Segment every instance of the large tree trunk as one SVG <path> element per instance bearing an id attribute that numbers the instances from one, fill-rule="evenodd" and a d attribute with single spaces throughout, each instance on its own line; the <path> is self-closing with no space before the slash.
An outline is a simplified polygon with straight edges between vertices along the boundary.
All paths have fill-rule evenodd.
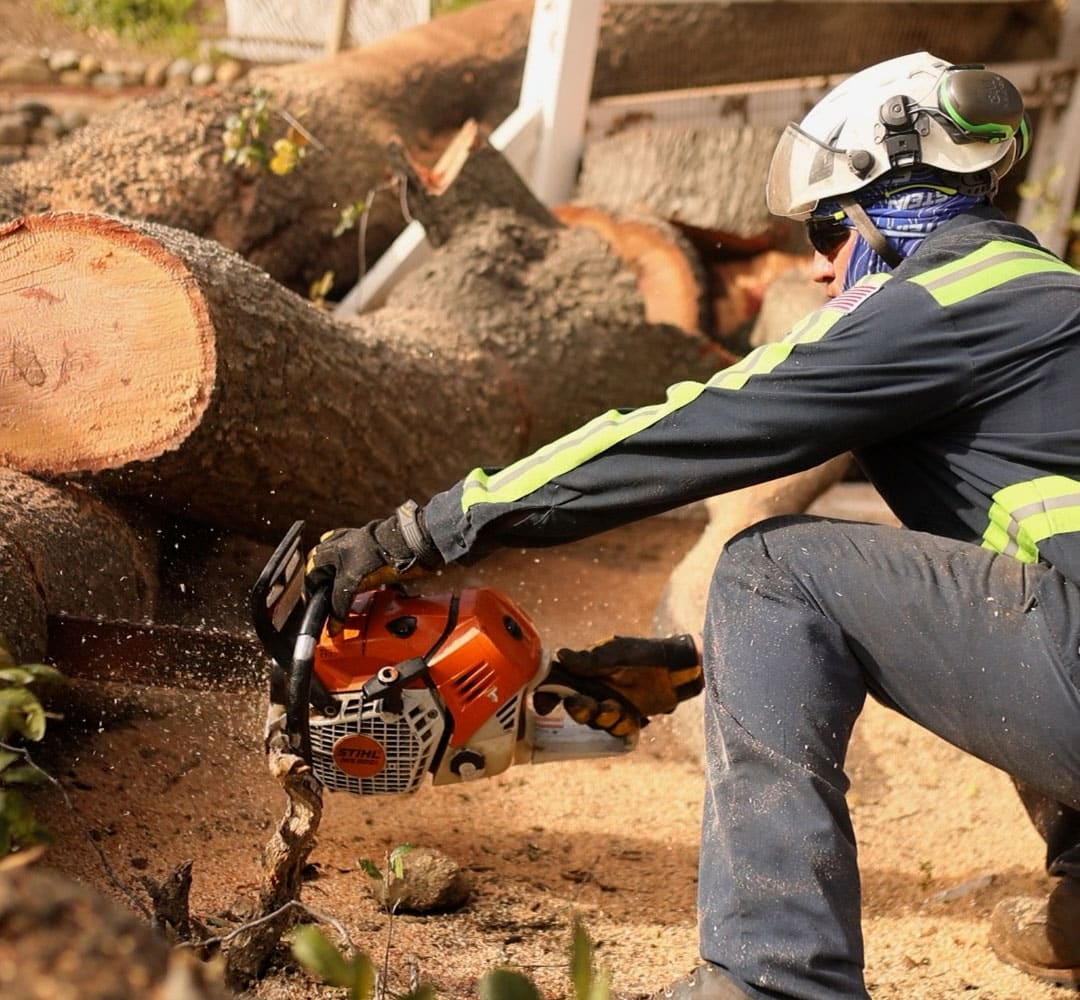
<path id="1" fill-rule="evenodd" d="M 126 519 L 79 485 L 49 485 L 9 469 L 0 468 L 0 628 L 17 660 L 23 663 L 43 657 L 47 646 L 46 614 L 60 612 L 84 618 L 101 616 L 137 620 L 149 617 L 154 611 L 158 587 L 156 539 L 133 528 Z"/>
<path id="2" fill-rule="evenodd" d="M 361 522 L 386 511 L 410 494 L 421 499 L 455 481 L 475 464 L 502 465 L 612 405 L 636 405 L 653 400 L 671 382 L 712 372 L 716 356 L 704 341 L 671 327 L 647 324 L 634 277 L 592 232 L 531 223 L 510 210 L 484 212 L 446 244 L 427 268 L 399 288 L 391 305 L 348 324 L 335 321 L 220 245 L 165 227 L 81 214 L 49 214 L 12 223 L 0 236 L 0 299 L 9 318 L 6 377 L 0 380 L 0 412 L 20 416 L 0 425 L 0 460 L 15 469 L 46 475 L 94 472 L 95 484 L 255 538 L 277 539 L 296 517 L 321 526 Z"/>
<path id="3" fill-rule="evenodd" d="M 0 220 L 51 211 L 94 212 L 156 222 L 221 242 L 293 288 L 303 288 L 330 269 L 341 287 L 348 288 L 357 279 L 358 243 L 353 236 L 333 237 L 342 206 L 364 199 L 388 179 L 384 145 L 395 134 L 412 150 L 428 150 L 433 159 L 449 134 L 471 116 L 494 127 L 516 106 L 532 15 L 529 0 L 495 0 L 326 59 L 256 71 L 240 84 L 188 92 L 165 92 L 95 118 L 68 141 L 51 147 L 42 157 L 0 169 Z M 247 103 L 254 85 L 269 91 L 273 108 L 292 113 L 321 145 L 311 147 L 298 169 L 288 176 L 247 173 L 223 162 L 225 123 Z M 404 225 L 396 195 L 387 192 L 371 200 L 366 229 L 366 261 L 374 261 Z M 285 122 L 274 115 L 271 122 L 275 138 L 285 133 Z"/>

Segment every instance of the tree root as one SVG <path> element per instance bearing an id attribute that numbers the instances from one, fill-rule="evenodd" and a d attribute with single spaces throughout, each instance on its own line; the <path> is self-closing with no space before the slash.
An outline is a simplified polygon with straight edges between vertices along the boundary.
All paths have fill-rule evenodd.
<path id="1" fill-rule="evenodd" d="M 290 747 L 284 732 L 284 707 L 271 703 L 267 724 L 267 754 L 270 771 L 282 785 L 288 800 L 286 811 L 262 854 L 262 882 L 259 894 L 259 917 L 274 914 L 273 919 L 263 920 L 258 918 L 233 939 L 226 954 L 225 979 L 230 988 L 242 989 L 262 974 L 281 936 L 294 919 L 294 907 L 287 905 L 299 900 L 302 870 L 316 842 L 316 834 L 322 813 L 322 789 L 310 768 Z"/>

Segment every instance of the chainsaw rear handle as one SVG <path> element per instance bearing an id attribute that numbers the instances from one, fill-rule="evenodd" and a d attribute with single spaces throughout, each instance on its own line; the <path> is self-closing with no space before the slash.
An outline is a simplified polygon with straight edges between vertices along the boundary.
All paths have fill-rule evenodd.
<path id="1" fill-rule="evenodd" d="M 561 700 L 577 693 L 591 698 L 597 702 L 613 701 L 619 704 L 623 710 L 639 721 L 642 728 L 650 721 L 643 716 L 637 706 L 620 691 L 597 678 L 584 677 L 570 672 L 556 660 L 551 660 L 547 675 L 534 690 L 534 703 L 538 694 L 548 694 L 551 698 Z M 554 708 L 553 703 L 548 711 Z"/>
<path id="2" fill-rule="evenodd" d="M 309 717 L 313 668 L 316 648 L 330 613 L 331 583 L 327 583 L 310 592 L 296 635 L 293 651 L 286 678 L 286 731 L 293 746 L 307 764 L 311 764 L 311 751 Z"/>

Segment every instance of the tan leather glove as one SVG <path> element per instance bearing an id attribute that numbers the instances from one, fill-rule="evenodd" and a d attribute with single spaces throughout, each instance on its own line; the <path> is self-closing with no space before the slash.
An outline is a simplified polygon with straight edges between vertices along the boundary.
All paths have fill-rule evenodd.
<path id="1" fill-rule="evenodd" d="M 648 723 L 650 716 L 672 713 L 679 703 L 699 694 L 703 688 L 703 675 L 697 643 L 691 635 L 678 635 L 665 638 L 610 637 L 585 650 L 559 649 L 552 665 L 552 673 L 575 691 L 562 698 L 567 714 L 577 722 L 619 736 L 633 736 Z"/>

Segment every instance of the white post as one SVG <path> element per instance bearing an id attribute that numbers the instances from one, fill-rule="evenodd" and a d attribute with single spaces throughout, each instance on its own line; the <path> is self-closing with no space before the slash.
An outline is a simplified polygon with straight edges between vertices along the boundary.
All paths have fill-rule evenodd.
<path id="1" fill-rule="evenodd" d="M 541 119 L 541 137 L 529 183 L 535 195 L 548 206 L 566 200 L 573 191 L 584 146 L 585 121 L 590 98 L 602 0 L 536 0 L 523 78 L 519 108 L 526 112 L 539 108 Z"/>

